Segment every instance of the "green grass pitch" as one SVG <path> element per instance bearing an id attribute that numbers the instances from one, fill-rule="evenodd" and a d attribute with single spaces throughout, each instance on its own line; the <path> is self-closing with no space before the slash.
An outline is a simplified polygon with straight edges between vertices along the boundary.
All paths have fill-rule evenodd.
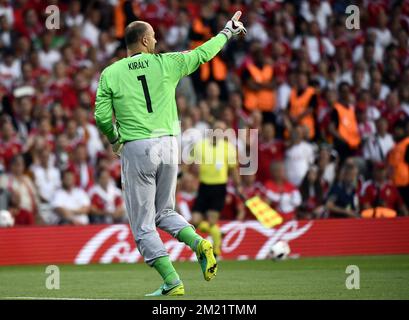
<path id="1" fill-rule="evenodd" d="M 275 262 L 269 260 L 261 261 L 220 261 L 217 278 L 209 282 L 204 281 L 198 264 L 191 262 L 180 262 L 174 264 L 185 285 L 186 295 L 182 297 L 172 297 L 172 299 L 409 299 L 409 254 L 400 256 L 365 256 L 330 258 L 306 258 Z M 48 290 L 45 286 L 46 277 L 45 266 L 28 266 L 0 267 L 0 299 L 6 299 L 71 298 L 86 299 L 145 299 L 144 294 L 157 289 L 161 283 L 160 278 L 155 271 L 144 264 L 132 264 L 86 265 L 83 266 L 60 265 L 60 290 Z M 348 265 L 357 265 L 360 270 L 360 290 L 347 290 L 345 282 L 348 275 L 345 271 Z"/>

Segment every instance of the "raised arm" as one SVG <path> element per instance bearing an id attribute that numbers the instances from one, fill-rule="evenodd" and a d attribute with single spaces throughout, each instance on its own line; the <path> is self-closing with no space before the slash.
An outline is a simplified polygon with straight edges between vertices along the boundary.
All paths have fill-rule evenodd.
<path id="1" fill-rule="evenodd" d="M 165 54 L 164 56 L 172 60 L 171 65 L 174 66 L 174 61 L 176 61 L 179 66 L 175 81 L 194 72 L 200 65 L 209 61 L 216 56 L 230 38 L 234 35 L 247 32 L 243 24 L 239 20 L 242 11 L 237 11 L 234 15 L 231 20 L 228 21 L 224 29 L 217 35 L 195 49 L 181 53 L 173 53 Z"/>
<path id="2" fill-rule="evenodd" d="M 231 20 L 228 21 L 225 27 L 219 34 L 195 49 L 185 54 L 185 61 L 187 69 L 187 75 L 195 71 L 200 65 L 209 61 L 222 49 L 225 44 L 233 35 L 237 35 L 243 32 L 244 34 L 247 32 L 243 24 L 239 20 L 242 13 L 241 11 L 237 11 L 233 16 Z"/>

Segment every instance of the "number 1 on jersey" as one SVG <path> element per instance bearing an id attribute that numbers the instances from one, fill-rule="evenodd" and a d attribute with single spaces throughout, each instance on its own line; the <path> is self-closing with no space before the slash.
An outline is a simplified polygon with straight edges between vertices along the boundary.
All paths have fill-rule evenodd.
<path id="1" fill-rule="evenodd" d="M 148 113 L 152 113 L 153 112 L 151 102 L 151 100 L 147 83 L 145 75 L 142 75 L 137 77 L 138 80 L 141 81 L 144 94 L 146 102 Z"/>

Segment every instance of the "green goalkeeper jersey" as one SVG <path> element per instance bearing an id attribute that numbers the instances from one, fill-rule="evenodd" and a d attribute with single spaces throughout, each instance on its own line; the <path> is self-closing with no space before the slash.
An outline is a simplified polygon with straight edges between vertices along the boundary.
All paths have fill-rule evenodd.
<path id="1" fill-rule="evenodd" d="M 121 142 L 157 137 L 167 135 L 178 135 L 180 131 L 175 95 L 176 86 L 181 78 L 192 73 L 202 64 L 212 59 L 221 49 L 227 41 L 226 35 L 219 34 L 193 50 L 185 52 L 158 54 L 140 53 L 117 61 L 103 70 L 100 78 L 96 97 L 95 110 L 95 118 L 97 126 L 108 138 L 111 142 L 119 138 Z M 116 120 L 113 124 L 113 114 Z"/>

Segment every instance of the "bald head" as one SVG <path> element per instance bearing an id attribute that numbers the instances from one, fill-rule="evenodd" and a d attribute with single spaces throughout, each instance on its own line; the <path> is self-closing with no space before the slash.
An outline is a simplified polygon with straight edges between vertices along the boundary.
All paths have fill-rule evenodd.
<path id="1" fill-rule="evenodd" d="M 156 43 L 154 30 L 150 24 L 143 21 L 134 21 L 127 26 L 125 30 L 125 40 L 128 51 L 132 54 L 138 52 L 144 52 L 153 53 Z"/>
<path id="2" fill-rule="evenodd" d="M 125 41 L 128 48 L 131 46 L 136 44 L 141 41 L 143 37 L 146 33 L 148 28 L 148 24 L 146 22 L 140 21 L 135 21 L 133 22 L 132 22 L 126 27 L 125 32 Z"/>

